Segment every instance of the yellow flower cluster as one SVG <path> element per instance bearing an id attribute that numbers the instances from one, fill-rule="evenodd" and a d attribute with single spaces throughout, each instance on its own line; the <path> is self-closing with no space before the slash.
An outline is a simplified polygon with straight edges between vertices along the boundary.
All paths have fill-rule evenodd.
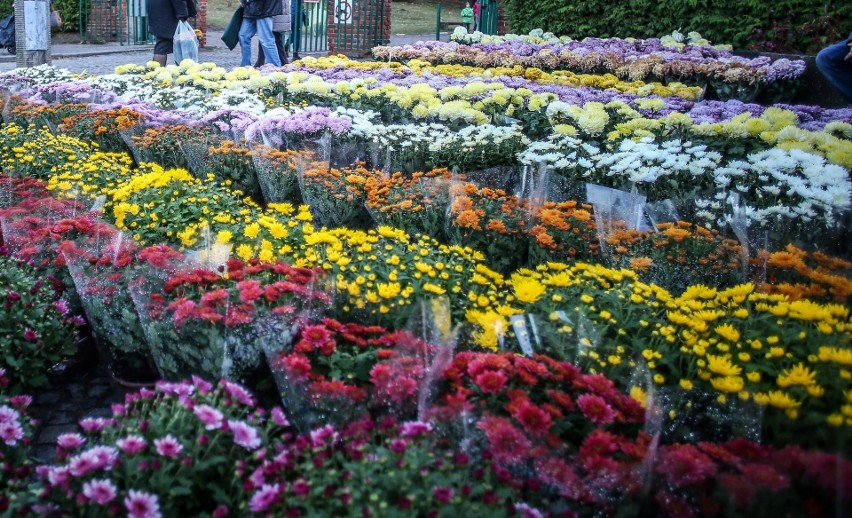
<path id="1" fill-rule="evenodd" d="M 411 59 L 404 65 L 395 61 L 354 61 L 342 55 L 315 58 L 307 58 L 300 60 L 303 67 L 325 70 L 342 68 L 369 71 L 388 69 L 405 74 L 426 75 L 436 74 L 453 77 L 461 77 L 484 81 L 502 77 L 520 77 L 534 83 L 574 87 L 591 87 L 612 90 L 641 96 L 654 95 L 663 97 L 678 96 L 688 100 L 696 100 L 701 91 L 700 87 L 689 87 L 679 83 L 664 85 L 660 83 L 646 83 L 642 81 L 623 81 L 612 74 L 578 74 L 565 70 L 547 72 L 538 68 L 516 65 L 509 67 L 479 67 L 457 64 L 432 64 L 424 60 Z"/>
<path id="2" fill-rule="evenodd" d="M 510 340 L 519 340 L 518 321 L 535 328 L 526 335 L 535 337 L 534 349 L 585 365 L 591 372 L 604 372 L 609 378 L 627 385 L 642 358 L 656 384 L 675 384 L 685 391 L 699 388 L 713 391 L 721 404 L 731 397 L 780 410 L 790 419 L 798 419 L 803 412 L 830 424 L 852 426 L 852 417 L 846 393 L 852 390 L 852 320 L 846 305 L 820 304 L 806 300 L 790 301 L 782 296 L 757 293 L 750 283 L 722 290 L 694 284 L 676 298 L 658 286 L 643 284 L 633 271 L 609 269 L 599 265 L 547 263 L 533 270 L 521 269 L 509 277 L 506 304 L 487 311 L 469 310 L 466 317 L 477 327 L 473 337 L 480 346 L 493 349 Z"/>

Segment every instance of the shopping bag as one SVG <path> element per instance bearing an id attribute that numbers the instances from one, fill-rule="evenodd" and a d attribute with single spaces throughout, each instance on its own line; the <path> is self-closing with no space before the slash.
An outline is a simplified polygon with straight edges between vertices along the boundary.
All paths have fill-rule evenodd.
<path id="1" fill-rule="evenodd" d="M 198 40 L 195 31 L 187 21 L 179 21 L 175 33 L 173 40 L 173 44 L 175 60 L 178 64 L 187 58 L 197 62 L 198 60 Z"/>
<path id="2" fill-rule="evenodd" d="M 62 23 L 61 15 L 58 10 L 55 9 L 51 11 L 51 29 L 55 31 L 61 29 Z"/>
<path id="3" fill-rule="evenodd" d="M 238 7 L 232 17 L 221 38 L 222 40 L 230 50 L 233 50 L 239 42 L 238 34 L 242 23 L 244 10 L 243 7 Z"/>

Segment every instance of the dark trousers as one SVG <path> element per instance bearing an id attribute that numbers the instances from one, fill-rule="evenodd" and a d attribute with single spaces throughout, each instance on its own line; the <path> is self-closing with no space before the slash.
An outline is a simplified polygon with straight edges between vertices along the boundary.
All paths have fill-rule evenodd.
<path id="1" fill-rule="evenodd" d="M 273 32 L 275 39 L 276 46 L 281 64 L 283 65 L 287 63 L 286 54 L 283 44 L 283 32 Z M 265 65 L 265 57 L 263 49 L 258 40 L 258 57 L 254 66 L 259 67 Z"/>

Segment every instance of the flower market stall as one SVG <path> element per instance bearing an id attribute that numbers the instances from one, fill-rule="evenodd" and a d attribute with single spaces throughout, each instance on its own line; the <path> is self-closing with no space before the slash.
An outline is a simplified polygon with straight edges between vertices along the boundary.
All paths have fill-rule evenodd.
<path id="1" fill-rule="evenodd" d="M 127 65 L 106 76 L 77 75 L 46 66 L 0 74 L 3 122 L 0 128 L 0 301 L 0 394 L 1 509 L 25 515 L 232 516 L 368 515 L 659 516 L 844 516 L 852 507 L 852 351 L 850 213 L 852 206 L 852 110 L 783 104 L 805 65 L 787 60 L 742 59 L 693 35 L 687 41 L 614 39 L 576 41 L 542 33 L 490 37 L 458 31 L 451 42 L 374 48 L 374 61 L 310 57 L 281 67 L 225 70 L 209 63 Z M 91 334 L 113 375 L 145 383 L 105 416 L 82 419 L 78 432 L 59 434 L 53 460 L 35 459 L 27 449 L 37 424 L 27 417 L 31 389 L 48 384 L 46 373 L 82 332 Z"/>

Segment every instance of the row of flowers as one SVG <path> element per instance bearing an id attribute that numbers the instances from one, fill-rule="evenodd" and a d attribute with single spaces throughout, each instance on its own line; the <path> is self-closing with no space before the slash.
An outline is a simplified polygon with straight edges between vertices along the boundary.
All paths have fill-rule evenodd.
<path id="1" fill-rule="evenodd" d="M 485 41 L 467 35 L 464 28 L 455 31 L 451 42 L 421 42 L 400 47 L 379 46 L 373 49 L 373 57 L 380 61 L 420 59 L 434 63 L 467 64 L 478 66 L 519 66 L 549 70 L 566 70 L 584 73 L 612 73 L 621 78 L 697 84 L 711 82 L 720 97 L 753 100 L 762 88 L 771 89 L 777 94 L 795 87 L 795 83 L 805 70 L 804 60 L 774 59 L 768 57 L 748 58 L 736 56 L 731 51 L 707 45 L 689 43 L 678 45 L 670 40 L 668 46 L 660 39 L 587 38 L 581 41 L 563 40 L 536 41 L 532 38 L 489 38 Z"/>
<path id="2" fill-rule="evenodd" d="M 500 191 L 478 187 L 442 169 L 416 174 L 409 178 L 398 173 L 382 179 L 380 172 L 361 168 L 328 169 L 309 167 L 296 168 L 292 161 L 294 154 L 280 153 L 285 164 L 257 176 L 267 198 L 282 201 L 310 201 L 314 215 L 322 224 L 356 227 L 387 225 L 447 243 L 473 247 L 483 252 L 489 264 L 505 273 L 524 265 L 564 259 L 608 261 L 610 265 L 635 267 L 644 278 L 677 291 L 697 282 L 724 284 L 740 279 L 742 247 L 714 231 L 688 225 L 657 224 L 657 231 L 628 229 L 606 205 L 582 205 L 575 202 L 546 202 L 547 177 L 525 176 L 521 184 L 545 183 L 543 190 L 527 189 L 522 198 Z M 57 195 L 90 205 L 100 203 L 127 234 L 143 244 L 167 243 L 192 249 L 212 240 L 231 247 L 244 261 L 262 252 L 267 260 L 275 250 L 294 250 L 293 241 L 300 239 L 310 215 L 290 204 L 272 205 L 265 211 L 236 192 L 228 193 L 209 181 L 201 181 L 181 170 L 167 170 L 149 165 L 134 171 L 125 155 L 96 152 L 76 139 L 52 136 L 45 131 L 34 133 L 9 126 L 3 131 L 10 144 L 5 166 L 20 173 L 35 174 L 49 169 L 48 188 Z M 214 177 L 226 185 L 250 185 L 256 182 L 249 152 L 227 147 L 213 149 L 212 158 L 222 157 L 218 164 L 230 162 L 230 168 L 211 167 Z M 833 291 L 839 301 L 846 297 L 843 279 L 825 268 L 819 273 L 793 282 L 810 285 L 809 293 Z M 758 277 L 769 263 L 761 261 L 753 277 Z M 171 194 L 165 199 L 161 192 L 165 186 Z"/>
<path id="3" fill-rule="evenodd" d="M 58 69 L 39 67 L 4 75 L 3 82 L 7 90 L 14 91 L 29 86 L 18 93 L 36 103 L 55 102 L 89 102 L 94 98 L 98 104 L 107 104 L 119 99 L 131 108 L 140 99 L 162 108 L 177 109 L 196 118 L 220 109 L 239 108 L 258 114 L 266 111 L 268 105 L 295 104 L 331 105 L 377 111 L 386 123 L 421 120 L 459 125 L 490 123 L 501 124 L 509 117 L 521 120 L 528 135 L 543 136 L 541 124 L 547 120 L 544 111 L 553 100 L 581 106 L 589 102 L 609 103 L 617 100 L 648 117 L 658 118 L 673 112 L 687 113 L 697 123 L 725 121 L 744 113 L 760 115 L 766 108 L 756 104 L 710 101 L 695 103 L 676 96 L 657 97 L 652 84 L 638 92 L 640 96 L 610 91 L 608 80 L 594 81 L 602 88 L 562 86 L 532 81 L 518 75 L 483 76 L 483 80 L 470 82 L 469 74 L 477 70 L 446 68 L 423 74 L 415 73 L 420 69 L 383 64 L 367 67 L 342 58 L 326 58 L 316 61 L 310 60 L 293 72 L 240 69 L 228 72 L 211 64 L 186 63 L 182 66 L 154 67 L 131 65 L 119 68 L 116 74 L 95 78 L 77 77 Z M 850 121 L 849 111 L 790 105 L 802 125 L 809 129 L 819 129 L 831 121 Z M 647 108 L 642 108 L 642 99 L 655 101 Z M 535 69 L 525 69 L 524 74 L 537 75 Z"/>
<path id="4" fill-rule="evenodd" d="M 56 246 L 69 270 L 92 326 L 122 353 L 143 357 L 139 364 L 154 363 L 160 374 L 174 379 L 197 371 L 209 376 L 250 377 L 273 342 L 292 335 L 289 322 L 319 301 L 319 311 L 347 321 L 355 319 L 401 329 L 418 313 L 422 300 L 448 298 L 438 319 L 447 330 L 466 320 L 474 327 L 460 330 L 459 341 L 467 347 L 502 348 L 529 354 L 540 351 L 605 374 L 625 390 L 632 388 L 645 395 L 664 389 L 684 401 L 709 396 L 713 406 L 767 408 L 764 423 L 773 440 L 795 442 L 804 436 L 786 437 L 781 430 L 794 432 L 819 422 L 831 425 L 818 433 L 809 433 L 806 440 L 826 444 L 852 422 L 848 416 L 850 384 L 848 349 L 850 316 L 844 306 L 807 301 L 790 302 L 785 295 L 758 294 L 750 283 L 719 291 L 697 285 L 678 296 L 640 281 L 634 272 L 580 264 L 570 267 L 553 261 L 533 270 L 520 269 L 507 278 L 485 267 L 480 255 L 386 227 L 367 232 L 345 229 L 313 230 L 307 210 L 282 209 L 251 218 L 231 231 L 218 230 L 189 262 L 165 248 L 139 250 L 117 230 L 91 221 L 90 216 L 47 222 L 60 214 L 54 207 L 39 221 L 37 205 L 29 201 L 4 211 L 4 239 L 17 254 L 57 271 Z M 248 263 L 227 259 L 234 241 L 256 241 L 263 231 L 260 247 L 237 247 Z M 275 260 L 281 259 L 303 268 L 322 268 L 328 274 L 315 280 L 308 270 L 290 270 Z M 793 274 L 807 255 L 788 251 L 787 274 Z M 689 236 L 688 227 L 670 228 L 663 233 L 674 243 Z M 647 369 L 647 381 L 636 380 L 636 370 Z M 138 338 L 145 337 L 149 348 L 140 350 Z M 226 278 L 200 267 L 228 272 Z M 784 257 L 776 256 L 774 264 L 785 265 Z M 844 262 L 835 260 L 832 268 L 844 268 Z M 816 256 L 827 268 L 832 260 Z M 156 268 L 133 268 L 139 262 Z M 708 238 L 696 232 L 695 240 Z"/>
<path id="5" fill-rule="evenodd" d="M 135 518 L 172 515 L 329 514 L 337 515 L 487 512 L 502 516 L 583 515 L 633 507 L 664 516 L 710 516 L 778 508 L 813 516 L 830 514 L 847 504 L 852 466 L 840 457 L 788 447 L 777 449 L 742 440 L 655 446 L 649 436 L 636 430 L 642 422 L 641 408 L 598 376 L 581 375 L 570 364 L 543 360 L 524 360 L 508 355 L 460 355 L 446 371 L 446 399 L 435 409 L 443 416 L 440 427 L 426 421 L 398 420 L 381 413 L 340 424 L 328 424 L 299 433 L 279 406 L 266 411 L 246 388 L 224 380 L 215 385 L 196 377 L 181 383 L 159 382 L 154 389 L 128 394 L 124 403 L 114 405 L 112 418 L 82 419 L 79 432 L 59 435 L 53 464 L 36 464 L 27 458 L 32 423 L 27 415 L 30 396 L 3 397 L 0 447 L 5 458 L 2 510 L 22 515 L 69 514 L 104 516 L 121 513 Z M 470 411 L 480 412 L 464 436 L 445 425 Z M 467 409 L 463 414 L 453 400 L 466 392 Z M 534 390 L 528 398 L 510 386 Z"/>
<path id="6" fill-rule="evenodd" d="M 342 176 L 363 185 L 330 185 L 340 189 L 336 208 L 352 217 L 365 217 L 358 207 L 365 195 L 351 197 L 377 176 L 406 167 L 412 170 L 427 168 L 430 161 L 464 168 L 477 183 L 516 191 L 515 195 L 526 199 L 524 177 L 538 174 L 518 168 L 507 178 L 502 170 L 477 175 L 475 169 L 518 160 L 522 165 L 544 166 L 545 196 L 566 199 L 546 173 L 555 172 L 568 181 L 569 197 L 596 203 L 582 183 L 600 184 L 612 188 L 634 187 L 643 198 L 635 210 L 642 211 L 645 201 L 655 204 L 669 198 L 675 210 L 664 217 L 671 221 L 679 217 L 723 228 L 729 226 L 777 233 L 771 237 L 781 243 L 790 241 L 798 230 L 785 222 L 799 220 L 808 227 L 815 221 L 830 230 L 850 203 L 850 185 L 845 168 L 828 163 L 819 153 L 843 162 L 849 142 L 821 131 L 806 151 L 791 146 L 803 133 L 789 128 L 792 114 L 776 111 L 743 123 L 755 136 L 731 142 L 728 136 L 740 120 L 718 128 L 684 125 L 701 144 L 674 139 L 654 140 L 661 126 L 633 127 L 632 137 L 647 133 L 639 142 L 625 138 L 612 153 L 595 144 L 570 124 L 556 124 L 560 133 L 547 140 L 529 143 L 517 126 L 467 128 L 456 133 L 441 125 L 378 126 L 369 121 L 375 114 L 339 109 L 312 108 L 300 111 L 274 110 L 254 120 L 246 113 L 231 111 L 213 113 L 200 127 L 175 124 L 149 128 L 139 113 L 123 109 L 116 112 L 85 112 L 62 119 L 63 131 L 84 135 L 89 131 L 103 149 L 116 150 L 129 145 L 139 162 L 152 160 L 170 167 L 190 167 L 201 179 L 210 173 L 257 200 L 307 202 L 319 210 L 322 203 L 324 167 L 366 162 L 381 170 L 350 167 Z M 42 139 L 51 139 L 46 132 L 37 139 L 11 125 L 3 133 L 10 146 L 2 159 L 5 167 L 24 172 L 58 164 L 57 155 L 46 154 Z M 553 120 L 585 123 L 587 131 L 596 119 L 607 125 L 607 107 L 591 104 L 581 108 L 567 106 L 564 112 L 553 111 Z M 778 148 L 746 154 L 744 142 L 752 145 L 775 128 Z M 301 160 L 291 149 L 315 149 L 319 160 Z M 230 140 L 243 128 L 250 150 Z M 320 220 L 322 224 L 351 224 L 333 214 Z M 86 130 L 113 126 L 116 133 Z M 611 201 L 598 208 L 608 216 Z M 731 160 L 739 155 L 728 150 L 739 148 L 743 160 Z"/>

